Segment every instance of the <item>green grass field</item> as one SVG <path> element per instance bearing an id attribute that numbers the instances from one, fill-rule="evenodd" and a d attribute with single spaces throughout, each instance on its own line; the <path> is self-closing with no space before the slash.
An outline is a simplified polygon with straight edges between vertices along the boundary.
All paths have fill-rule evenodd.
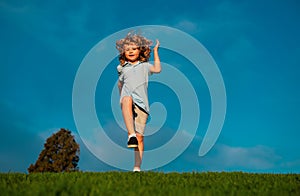
<path id="1" fill-rule="evenodd" d="M 150 172 L 132 173 L 134 172 L 74 172 L 72 173 L 45 173 L 33 174 L 9 173 L 0 173 L 0 195 L 93 195 L 184 195 L 250 195 L 254 196 L 261 195 L 300 195 L 300 174 L 260 174 L 236 172 L 225 172 L 187 173 L 172 173 Z"/>

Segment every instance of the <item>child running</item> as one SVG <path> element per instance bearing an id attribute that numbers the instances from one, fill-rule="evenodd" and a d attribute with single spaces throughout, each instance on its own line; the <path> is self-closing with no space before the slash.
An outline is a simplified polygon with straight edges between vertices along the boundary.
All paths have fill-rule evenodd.
<path id="1" fill-rule="evenodd" d="M 150 57 L 151 50 L 150 47 L 152 42 L 146 38 L 140 35 L 132 33 L 129 33 L 125 38 L 117 41 L 116 46 L 119 52 L 119 59 L 120 63 L 117 67 L 118 73 L 119 75 L 118 86 L 120 94 L 120 100 L 123 118 L 128 134 L 128 139 L 127 146 L 130 148 L 134 148 L 135 161 L 133 171 L 138 172 L 140 171 L 144 149 L 144 131 L 149 112 L 148 91 L 147 93 L 148 85 L 148 76 L 154 73 L 161 73 L 161 65 L 158 50 L 160 44 L 158 40 L 156 40 L 156 44 L 153 49 L 154 59 L 154 63 L 153 65 L 148 62 Z"/>

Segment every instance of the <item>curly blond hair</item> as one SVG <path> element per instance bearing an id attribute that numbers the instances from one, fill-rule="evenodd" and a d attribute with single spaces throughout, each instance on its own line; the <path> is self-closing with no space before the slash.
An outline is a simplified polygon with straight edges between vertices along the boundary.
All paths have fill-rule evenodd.
<path id="1" fill-rule="evenodd" d="M 139 47 L 140 53 L 138 60 L 142 62 L 146 62 L 149 61 L 151 51 L 150 46 L 152 45 L 152 41 L 149 40 L 141 35 L 130 32 L 131 33 L 128 33 L 126 37 L 117 41 L 116 43 L 116 47 L 120 54 L 119 55 L 119 60 L 121 65 L 123 65 L 124 64 L 126 60 L 124 46 L 129 44 L 132 43 L 136 44 Z"/>

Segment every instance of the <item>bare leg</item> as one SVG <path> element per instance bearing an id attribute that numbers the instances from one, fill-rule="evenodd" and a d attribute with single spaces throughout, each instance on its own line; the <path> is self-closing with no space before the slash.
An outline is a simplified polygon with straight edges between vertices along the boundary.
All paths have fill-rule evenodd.
<path id="1" fill-rule="evenodd" d="M 143 142 L 144 136 L 139 133 L 136 133 L 136 134 L 138 141 L 138 146 L 139 147 L 135 148 L 135 160 L 134 169 L 140 169 L 142 161 L 143 154 L 144 150 L 144 144 Z"/>
<path id="2" fill-rule="evenodd" d="M 133 134 L 135 133 L 134 128 L 133 119 L 133 115 L 132 106 L 133 102 L 132 97 L 128 96 L 124 96 L 121 103 L 122 105 L 122 113 L 124 121 L 125 124 L 128 131 L 128 135 Z"/>

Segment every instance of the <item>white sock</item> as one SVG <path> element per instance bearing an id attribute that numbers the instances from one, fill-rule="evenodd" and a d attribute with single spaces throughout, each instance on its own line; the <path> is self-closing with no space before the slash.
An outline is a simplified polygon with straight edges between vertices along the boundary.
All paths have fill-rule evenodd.
<path id="1" fill-rule="evenodd" d="M 131 133 L 128 137 L 128 138 L 135 137 L 136 137 L 136 134 L 134 132 L 132 135 Z"/>
<path id="2" fill-rule="evenodd" d="M 133 171 L 136 172 L 140 172 L 141 171 L 139 167 L 134 167 Z"/>

